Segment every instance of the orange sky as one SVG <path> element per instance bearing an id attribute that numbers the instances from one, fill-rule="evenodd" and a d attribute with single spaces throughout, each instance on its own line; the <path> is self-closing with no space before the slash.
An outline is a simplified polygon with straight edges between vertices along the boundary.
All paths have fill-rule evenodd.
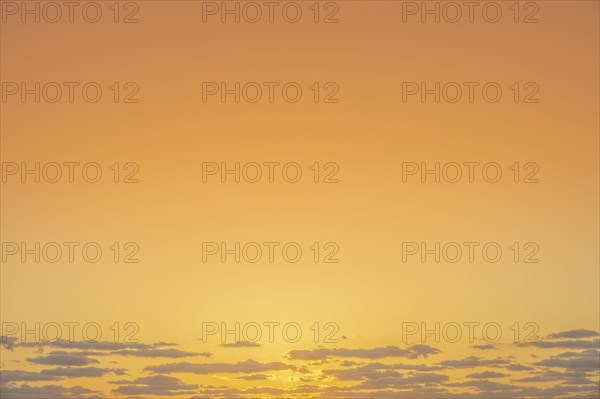
<path id="1" fill-rule="evenodd" d="M 598 1 L 440 2 L 373 1 L 221 2 L 188 1 L 74 2 L 0 1 L 1 304 L 2 337 L 0 391 L 5 398 L 412 398 L 594 398 L 598 394 L 599 264 L 599 10 Z"/>

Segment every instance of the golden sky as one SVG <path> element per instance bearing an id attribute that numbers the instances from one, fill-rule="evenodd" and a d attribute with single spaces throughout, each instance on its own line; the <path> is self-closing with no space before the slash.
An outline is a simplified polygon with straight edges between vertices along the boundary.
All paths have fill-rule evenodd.
<path id="1" fill-rule="evenodd" d="M 73 2 L 0 0 L 1 344 L 0 397 L 8 399 L 108 398 L 112 399 L 177 398 L 471 399 L 598 398 L 600 386 L 599 162 L 599 3 L 595 0 L 489 1 L 235 1 L 165 0 Z"/>

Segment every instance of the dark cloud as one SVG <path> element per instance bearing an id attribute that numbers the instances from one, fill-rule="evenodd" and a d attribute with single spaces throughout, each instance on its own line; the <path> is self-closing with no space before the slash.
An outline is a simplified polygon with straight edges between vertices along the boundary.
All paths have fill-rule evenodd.
<path id="1" fill-rule="evenodd" d="M 236 379 L 240 379 L 249 381 L 254 380 L 267 380 L 273 377 L 271 376 L 273 375 L 261 374 L 250 374 L 252 375 L 242 376 L 236 377 Z"/>
<path id="2" fill-rule="evenodd" d="M 450 378 L 446 375 L 435 373 L 416 373 L 411 375 L 405 376 L 399 373 L 390 371 L 385 371 L 370 377 L 355 388 L 360 389 L 375 389 L 398 388 L 411 388 L 427 386 L 432 386 L 447 382 Z"/>
<path id="3" fill-rule="evenodd" d="M 404 376 L 397 371 L 434 371 L 441 370 L 443 367 L 435 366 L 399 364 L 368 363 L 370 364 L 361 365 L 357 367 L 343 369 L 323 370 L 324 375 L 333 377 L 340 380 L 347 381 L 358 381 L 368 379 L 380 378 L 385 375 L 397 377 L 398 376 Z"/>
<path id="4" fill-rule="evenodd" d="M 486 344 L 482 345 L 473 345 L 472 348 L 482 350 L 498 350 L 498 349 L 495 345 L 491 344 Z"/>
<path id="5" fill-rule="evenodd" d="M 532 373 L 530 377 L 515 379 L 512 381 L 519 382 L 536 383 L 538 382 L 543 383 L 560 382 L 563 384 L 580 385 L 595 384 L 590 378 L 596 376 L 588 372 L 580 370 L 572 371 L 569 370 L 565 371 L 559 371 L 552 369 L 547 369 L 544 371 Z"/>
<path id="6" fill-rule="evenodd" d="M 197 353 L 193 352 L 188 352 L 175 349 L 169 349 L 149 348 L 146 349 L 122 350 L 110 352 L 110 354 L 114 355 L 127 356 L 144 357 L 153 358 L 176 358 L 191 357 L 200 356 L 209 357 L 213 355 L 208 352 Z"/>
<path id="7" fill-rule="evenodd" d="M 66 387 L 54 385 L 48 385 L 40 387 L 35 387 L 25 384 L 18 386 L 0 385 L 0 397 L 3 399 L 104 399 L 97 391 L 93 391 L 79 386 L 73 387 Z"/>
<path id="8" fill-rule="evenodd" d="M 533 370 L 533 368 L 531 367 L 514 363 L 516 364 L 511 364 L 503 367 L 506 369 L 512 371 L 524 371 Z"/>
<path id="9" fill-rule="evenodd" d="M 414 345 L 405 349 L 395 346 L 391 346 L 368 349 L 323 348 L 308 350 L 293 350 L 287 353 L 288 358 L 296 360 L 323 360 L 335 357 L 341 358 L 346 357 L 350 358 L 373 359 L 377 359 L 393 357 L 402 357 L 412 359 L 420 357 L 426 357 L 440 352 L 439 350 L 427 345 Z"/>
<path id="10" fill-rule="evenodd" d="M 300 368 L 289 364 L 279 362 L 261 363 L 250 359 L 243 362 L 235 363 L 216 363 L 200 364 L 184 362 L 160 365 L 147 367 L 145 370 L 153 373 L 188 373 L 201 374 L 224 373 L 253 373 L 278 370 L 291 370 L 296 371 Z"/>
<path id="11" fill-rule="evenodd" d="M 519 343 L 518 346 L 532 346 L 540 348 L 551 348 L 574 349 L 591 349 L 600 348 L 600 340 L 596 339 L 592 340 L 572 340 L 550 341 L 542 341 L 527 343 Z"/>
<path id="12" fill-rule="evenodd" d="M 507 360 L 499 359 L 483 359 L 475 356 L 471 356 L 460 360 L 449 360 L 440 362 L 439 364 L 446 367 L 455 368 L 472 368 L 485 366 L 504 365 L 508 364 Z"/>
<path id="13" fill-rule="evenodd" d="M 152 375 L 154 376 L 143 377 L 128 381 L 126 380 L 110 382 L 112 384 L 123 385 L 113 390 L 113 392 L 126 395 L 150 395 L 167 396 L 187 394 L 194 394 L 199 387 L 195 384 L 186 384 L 177 378 L 165 375 Z"/>
<path id="14" fill-rule="evenodd" d="M 67 352 L 84 356 L 102 356 L 111 355 L 154 358 L 178 358 L 199 356 L 210 357 L 213 353 L 206 352 L 196 353 L 170 348 L 177 345 L 173 343 L 164 342 L 160 342 L 153 344 L 109 342 L 105 341 L 97 342 L 75 341 L 68 341 L 60 340 L 54 343 L 50 342 L 20 343 L 15 346 L 27 347 L 42 348 L 48 347 L 66 350 L 79 351 L 77 352 Z"/>
<path id="15" fill-rule="evenodd" d="M 109 374 L 122 375 L 126 371 L 123 369 L 113 369 L 93 367 L 59 367 L 59 368 L 43 370 L 40 372 L 34 372 L 19 370 L 4 370 L 0 371 L 0 382 L 3 384 L 16 381 L 28 382 L 31 381 L 44 381 L 57 380 L 65 378 L 97 377 L 101 377 Z"/>
<path id="16" fill-rule="evenodd" d="M 570 330 L 552 334 L 548 335 L 547 339 L 562 339 L 566 338 L 570 339 L 591 338 L 600 336 L 600 335 L 597 331 L 582 329 L 576 330 Z"/>
<path id="17" fill-rule="evenodd" d="M 457 383 L 446 384 L 446 386 L 451 387 L 464 387 L 475 388 L 479 390 L 489 392 L 500 391 L 500 392 L 517 390 L 522 388 L 522 387 L 509 384 L 500 383 L 483 379 L 479 380 L 474 380 Z"/>
<path id="18" fill-rule="evenodd" d="M 0 370 L 0 383 L 4 384 L 15 381 L 24 381 L 22 382 L 31 381 L 44 381 L 55 380 L 60 377 L 55 376 L 42 374 L 38 372 L 34 372 L 18 370 Z"/>
<path id="19" fill-rule="evenodd" d="M 88 350 L 99 351 L 115 351 L 125 349 L 149 349 L 164 346 L 173 345 L 164 343 L 152 344 L 146 344 L 134 342 L 130 343 L 103 341 L 96 342 L 86 341 L 75 341 L 59 340 L 55 342 L 34 342 L 18 343 L 17 346 L 24 347 L 49 347 L 59 349 Z"/>
<path id="20" fill-rule="evenodd" d="M 223 347 L 234 347 L 239 348 L 256 347 L 260 347 L 261 345 L 257 343 L 253 342 L 243 341 L 238 341 L 240 342 L 232 343 L 225 343 L 220 345 Z"/>
<path id="21" fill-rule="evenodd" d="M 110 374 L 123 375 L 126 369 L 115 369 L 92 367 L 59 367 L 59 368 L 44 370 L 40 373 L 51 376 L 74 378 L 85 377 L 101 377 Z"/>
<path id="22" fill-rule="evenodd" d="M 402 377 L 403 375 L 394 368 L 389 366 L 378 363 L 371 364 L 349 369 L 325 370 L 323 374 L 332 376 L 341 381 L 358 381 L 370 379 L 375 379 L 385 377 Z"/>
<path id="23" fill-rule="evenodd" d="M 7 349 L 12 351 L 17 341 L 18 340 L 14 337 L 0 336 L 0 345 Z"/>
<path id="24" fill-rule="evenodd" d="M 474 373 L 470 374 L 466 376 L 466 378 L 481 379 L 496 378 L 500 378 L 510 376 L 507 374 L 490 371 L 484 371 L 486 372 Z"/>
<path id="25" fill-rule="evenodd" d="M 99 363 L 98 360 L 90 358 L 86 356 L 74 353 L 67 352 L 61 351 L 53 351 L 49 355 L 30 358 L 26 358 L 29 362 L 37 364 L 51 365 L 64 366 L 83 366 L 94 363 Z"/>
<path id="26" fill-rule="evenodd" d="M 533 364 L 539 366 L 561 368 L 575 370 L 598 370 L 600 367 L 600 351 L 596 350 L 587 350 L 589 351 L 577 352 L 566 352 L 535 363 Z"/>

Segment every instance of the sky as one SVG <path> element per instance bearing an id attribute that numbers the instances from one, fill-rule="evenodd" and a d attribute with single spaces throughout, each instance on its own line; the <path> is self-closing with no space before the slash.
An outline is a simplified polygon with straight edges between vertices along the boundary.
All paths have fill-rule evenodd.
<path id="1" fill-rule="evenodd" d="M 62 398 L 228 398 L 421 399 L 598 398 L 600 392 L 599 153 L 599 2 L 584 0 L 433 2 L 363 0 L 274 2 L 211 1 L 19 2 L 0 0 L 0 259 L 0 397 L 9 399 Z"/>

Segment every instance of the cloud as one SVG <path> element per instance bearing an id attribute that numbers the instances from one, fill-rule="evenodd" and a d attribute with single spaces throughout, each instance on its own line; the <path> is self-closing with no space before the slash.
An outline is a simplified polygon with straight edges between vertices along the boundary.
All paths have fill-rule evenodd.
<path id="1" fill-rule="evenodd" d="M 466 378 L 480 379 L 495 378 L 500 378 L 510 376 L 507 374 L 490 371 L 484 371 L 486 372 L 475 373 L 467 375 Z"/>
<path id="2" fill-rule="evenodd" d="M 482 345 L 473 345 L 472 348 L 482 350 L 498 350 L 498 349 L 495 345 L 491 344 L 486 344 Z"/>
<path id="3" fill-rule="evenodd" d="M 113 390 L 113 392 L 126 395 L 165 395 L 169 396 L 173 395 L 194 394 L 199 387 L 195 384 L 185 384 L 177 378 L 165 375 L 155 375 L 153 376 L 143 377 L 130 381 L 125 380 L 110 382 L 112 384 L 120 384 L 121 386 Z"/>
<path id="4" fill-rule="evenodd" d="M 377 363 L 367 365 L 349 369 L 326 370 L 323 374 L 333 376 L 337 379 L 343 381 L 357 381 L 380 378 L 386 376 L 393 376 L 402 377 L 402 374 L 398 373 L 393 367 Z"/>
<path id="5" fill-rule="evenodd" d="M 245 376 L 239 376 L 235 378 L 249 381 L 254 380 L 267 380 L 273 377 L 272 375 L 262 374 L 253 374 Z"/>
<path id="6" fill-rule="evenodd" d="M 59 368 L 44 370 L 43 369 L 41 373 L 46 375 L 53 376 L 74 378 L 85 377 L 101 377 L 112 373 L 118 375 L 124 374 L 125 370 L 123 369 L 115 369 L 92 367 L 59 367 Z"/>
<path id="7" fill-rule="evenodd" d="M 42 381 L 59 380 L 65 378 L 97 377 L 101 377 L 110 374 L 122 375 L 126 371 L 123 369 L 115 369 L 91 367 L 59 367 L 59 368 L 43 370 L 40 372 L 34 372 L 19 370 L 0 370 L 0 382 L 4 384 L 17 381 L 27 382 L 34 381 Z"/>
<path id="8" fill-rule="evenodd" d="M 600 351 L 596 350 L 589 350 L 581 352 L 565 352 L 533 364 L 539 366 L 560 368 L 578 370 L 598 370 L 600 366 Z"/>
<path id="9" fill-rule="evenodd" d="M 472 354 L 482 355 L 431 361 L 414 359 L 429 359 L 441 351 L 429 345 L 391 346 L 360 348 L 315 347 L 304 350 L 292 350 L 284 355 L 291 361 L 260 362 L 255 360 L 226 363 L 202 363 L 181 361 L 184 357 L 199 356 L 210 357 L 211 353 L 179 350 L 174 343 L 161 342 L 153 344 L 99 342 L 65 342 L 34 344 L 21 344 L 13 340 L 7 345 L 32 347 L 37 353 L 26 360 L 32 363 L 53 365 L 41 371 L 7 370 L 0 371 L 2 399 L 29 399 L 98 398 L 101 393 L 53 385 L 33 387 L 26 384 L 39 385 L 45 381 L 66 381 L 70 378 L 94 378 L 125 374 L 125 369 L 94 367 L 96 356 L 119 356 L 145 358 L 173 358 L 172 363 L 154 364 L 149 362 L 136 367 L 150 373 L 145 376 L 125 377 L 118 381 L 109 381 L 113 386 L 113 395 L 130 399 L 181 397 L 247 399 L 258 397 L 312 397 L 317 395 L 322 399 L 336 399 L 342 397 L 349 399 L 396 399 L 400 397 L 414 399 L 546 399 L 556 398 L 581 399 L 597 398 L 600 353 L 597 349 L 598 339 L 590 330 L 572 330 L 549 335 L 543 342 L 527 344 L 531 347 L 567 348 L 574 350 L 547 357 L 540 348 L 532 352 L 538 357 L 532 360 L 525 351 L 518 352 L 534 364 L 521 365 L 514 356 L 498 356 L 480 351 L 507 349 L 514 346 L 478 345 L 470 346 Z M 206 381 L 228 381 L 220 386 L 191 384 L 174 377 L 170 373 L 188 373 L 200 375 L 227 374 Z M 269 386 L 274 380 L 277 371 L 284 371 L 291 384 L 277 388 Z M 248 348 L 262 346 L 251 342 L 241 341 L 221 346 L 228 348 Z M 461 377 L 443 372 L 448 369 L 464 369 L 467 377 Z M 253 386 L 245 389 L 233 388 L 238 385 Z M 46 347 L 53 348 L 51 353 L 44 353 Z M 97 358 L 109 362 L 111 358 Z M 128 359 L 116 358 L 121 362 Z"/>
<path id="10" fill-rule="evenodd" d="M 243 341 L 238 341 L 240 342 L 232 343 L 225 343 L 220 345 L 223 347 L 244 347 L 242 348 L 249 347 L 260 347 L 261 345 L 257 343 L 253 342 Z"/>
<path id="11" fill-rule="evenodd" d="M 17 344 L 17 346 L 24 347 L 50 347 L 60 349 L 87 350 L 102 351 L 115 351 L 125 349 L 149 349 L 164 346 L 170 346 L 173 344 L 164 343 L 150 344 L 146 344 L 135 342 L 128 343 L 122 342 L 98 341 L 99 342 L 87 341 L 75 341 L 59 340 L 55 342 L 26 342 Z"/>
<path id="12" fill-rule="evenodd" d="M 416 354 L 416 357 L 427 357 L 430 355 L 432 355 L 440 353 L 440 350 L 436 348 L 426 345 L 414 345 L 410 347 L 409 346 L 409 350 Z"/>
<path id="13" fill-rule="evenodd" d="M 587 338 L 596 337 L 600 336 L 600 335 L 597 331 L 581 329 L 576 330 L 570 330 L 552 334 L 548 335 L 547 339 L 561 339 L 565 338 L 574 339 Z"/>
<path id="14" fill-rule="evenodd" d="M 290 359 L 299 360 L 325 360 L 334 357 L 343 357 L 367 359 L 377 359 L 393 357 L 403 357 L 413 359 L 420 357 L 426 357 L 441 352 L 437 349 L 426 345 L 414 345 L 405 349 L 395 346 L 391 346 L 368 349 L 347 349 L 341 348 L 335 349 L 325 348 L 321 348 L 310 350 L 292 350 L 285 355 Z"/>
<path id="15" fill-rule="evenodd" d="M 595 383 L 589 378 L 594 376 L 586 371 L 580 370 L 572 371 L 568 370 L 563 372 L 561 371 L 547 369 L 544 371 L 535 373 L 530 377 L 512 380 L 516 382 L 522 382 L 533 383 L 540 382 L 544 383 L 551 382 L 561 382 L 562 384 L 579 385 L 586 385 Z"/>
<path id="16" fill-rule="evenodd" d="M 197 353 L 193 352 L 188 352 L 175 349 L 165 349 L 149 348 L 147 349 L 121 350 L 111 352 L 109 353 L 113 355 L 130 356 L 143 357 L 154 358 L 176 358 L 189 357 L 200 356 L 209 357 L 213 355 L 208 352 Z"/>
<path id="17" fill-rule="evenodd" d="M 505 365 L 509 363 L 505 360 L 499 359 L 483 359 L 475 356 L 471 356 L 460 360 L 449 360 L 438 363 L 443 366 L 453 368 L 472 368 L 484 366 Z"/>
<path id="18" fill-rule="evenodd" d="M 79 354 L 60 351 L 53 351 L 49 355 L 32 358 L 26 358 L 29 362 L 37 364 L 51 365 L 64 366 L 82 366 L 87 365 L 93 363 L 100 363 L 95 359 L 90 358 Z"/>
<path id="19" fill-rule="evenodd" d="M 59 378 L 55 376 L 42 374 L 38 372 L 34 372 L 18 370 L 0 370 L 0 383 L 5 384 L 16 381 L 44 381 L 55 380 Z"/>
<path id="20" fill-rule="evenodd" d="M 377 374 L 371 376 L 356 387 L 359 389 L 373 389 L 396 388 L 409 388 L 437 385 L 448 381 L 449 377 L 446 375 L 435 373 L 416 373 L 408 376 L 404 376 L 400 373 L 387 371 Z"/>
<path id="21" fill-rule="evenodd" d="M 160 365 L 147 367 L 145 370 L 153 373 L 187 373 L 202 374 L 225 373 L 253 373 L 278 370 L 289 370 L 296 371 L 300 370 L 297 366 L 279 362 L 261 363 L 250 359 L 243 362 L 239 362 L 234 364 L 226 363 L 217 363 L 199 364 L 184 362 Z"/>
<path id="22" fill-rule="evenodd" d="M 520 343 L 516 345 L 523 346 L 532 346 L 540 348 L 552 348 L 575 349 L 594 349 L 600 347 L 600 340 L 597 339 L 593 340 L 573 340 L 551 341 L 542 341 L 527 343 Z"/>
<path id="23" fill-rule="evenodd" d="M 78 350 L 82 352 L 74 352 L 80 355 L 95 356 L 115 355 L 124 356 L 155 358 L 178 358 L 198 356 L 210 357 L 213 353 L 205 352 L 197 353 L 193 352 L 189 352 L 167 347 L 177 346 L 175 343 L 161 342 L 153 344 L 109 342 L 105 341 L 97 342 L 59 340 L 55 342 L 20 343 L 15 346 L 28 347 L 36 347 L 38 348 L 49 347 L 66 350 Z"/>
<path id="24" fill-rule="evenodd" d="M 385 375 L 390 376 L 403 376 L 397 370 L 431 371 L 439 370 L 443 367 L 435 366 L 418 365 L 396 364 L 370 363 L 358 367 L 343 369 L 323 370 L 324 375 L 334 377 L 339 380 L 346 381 L 358 381 L 366 379 L 380 378 Z"/>
<path id="25" fill-rule="evenodd" d="M 0 385 L 0 396 L 4 399 L 103 399 L 103 397 L 99 395 L 97 391 L 93 391 L 79 386 L 71 387 L 66 387 L 54 385 L 48 385 L 40 387 L 35 387 L 25 384 L 18 387 L 6 385 Z"/>
<path id="26" fill-rule="evenodd" d="M 0 345 L 7 349 L 12 351 L 17 341 L 18 340 L 14 337 L 0 336 Z"/>
<path id="27" fill-rule="evenodd" d="M 512 371 L 526 371 L 533 370 L 533 368 L 528 366 L 520 365 L 522 364 L 518 364 L 514 363 L 516 364 L 511 364 L 503 367 L 506 369 Z"/>
<path id="28" fill-rule="evenodd" d="M 513 385 L 500 383 L 483 379 L 479 380 L 474 380 L 457 383 L 446 384 L 446 386 L 451 387 L 465 387 L 476 388 L 482 391 L 508 391 L 517 390 L 523 387 Z"/>

